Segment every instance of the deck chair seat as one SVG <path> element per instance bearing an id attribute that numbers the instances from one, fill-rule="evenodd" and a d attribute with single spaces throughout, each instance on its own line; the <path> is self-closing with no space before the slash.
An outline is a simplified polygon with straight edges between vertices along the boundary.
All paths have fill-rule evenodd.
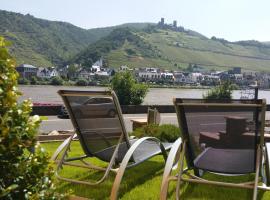
<path id="1" fill-rule="evenodd" d="M 144 141 L 136 150 L 133 155 L 133 159 L 131 161 L 140 163 L 141 162 L 144 160 L 146 160 L 156 155 L 161 153 L 161 149 L 156 145 L 156 142 L 152 141 Z M 110 147 L 96 153 L 95 153 L 94 157 L 95 156 L 101 159 L 101 160 L 109 162 L 111 159 L 113 152 L 114 154 L 115 147 Z M 121 163 L 128 150 L 126 143 L 121 143 L 119 149 L 118 148 L 118 153 L 115 160 L 117 163 Z M 166 150 L 167 150 L 171 147 L 172 143 L 162 143 L 165 149 Z M 132 145 L 133 144 L 138 140 L 136 139 L 132 139 L 134 140 L 130 140 L 130 144 Z"/>
<path id="2" fill-rule="evenodd" d="M 254 160 L 254 152 L 253 150 L 243 149 L 239 150 L 235 149 L 218 149 L 210 147 L 206 149 L 194 160 L 194 166 L 200 169 L 204 170 L 218 173 L 222 173 L 226 172 L 230 174 L 243 174 L 250 173 L 254 172 L 254 166 L 250 165 Z M 230 162 L 227 161 L 229 160 Z"/>

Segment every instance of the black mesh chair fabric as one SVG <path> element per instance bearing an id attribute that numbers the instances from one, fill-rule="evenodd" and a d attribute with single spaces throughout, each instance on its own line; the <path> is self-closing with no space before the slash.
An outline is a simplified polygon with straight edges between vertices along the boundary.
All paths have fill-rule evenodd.
<path id="1" fill-rule="evenodd" d="M 196 99 L 176 99 L 175 104 L 178 110 L 178 115 L 180 124 L 182 131 L 182 137 L 188 141 L 188 151 L 187 160 L 189 166 L 208 171 L 220 173 L 235 174 L 242 174 L 254 172 L 255 170 L 256 149 L 259 139 L 260 124 L 259 119 L 260 108 L 255 105 L 262 103 L 260 100 L 234 100 L 229 102 L 220 100 L 218 101 L 208 101 Z"/>
<path id="2" fill-rule="evenodd" d="M 144 141 L 135 151 L 133 155 L 133 160 L 135 163 L 139 163 L 145 160 L 146 159 L 158 154 L 161 153 L 160 149 L 156 143 L 152 141 Z M 113 153 L 115 149 L 115 146 L 108 148 L 95 153 L 95 157 L 96 156 L 103 159 L 102 160 L 109 162 Z M 122 161 L 128 150 L 127 145 L 124 144 L 126 143 L 121 143 L 119 149 L 118 148 L 118 153 L 116 158 L 116 162 L 119 163 Z M 164 147 L 168 150 L 171 146 L 171 143 L 163 143 Z M 133 143 L 137 141 L 137 139 L 132 139 L 134 140 L 130 140 L 130 144 L 132 145 Z"/>
<path id="3" fill-rule="evenodd" d="M 90 156 L 94 156 L 104 161 L 110 161 L 117 145 L 120 141 L 120 145 L 115 159 L 116 163 L 120 163 L 130 147 L 136 140 L 129 140 L 123 123 L 122 114 L 117 99 L 114 99 L 111 92 L 98 92 L 78 91 L 60 90 L 59 93 L 62 97 L 66 106 L 73 124 L 75 128 L 81 144 L 86 155 Z M 134 162 L 139 162 L 162 152 L 159 147 L 155 142 L 145 141 L 137 148 L 133 155 L 132 160 Z M 171 145 L 166 144 L 166 149 L 170 148 Z"/>
<path id="4" fill-rule="evenodd" d="M 197 168 L 209 171 L 218 173 L 239 174 L 243 174 L 250 173 L 254 172 L 254 151 L 252 150 L 246 149 L 242 150 L 230 149 L 223 149 L 211 148 L 212 147 L 208 148 L 203 152 L 194 160 L 194 164 Z"/>

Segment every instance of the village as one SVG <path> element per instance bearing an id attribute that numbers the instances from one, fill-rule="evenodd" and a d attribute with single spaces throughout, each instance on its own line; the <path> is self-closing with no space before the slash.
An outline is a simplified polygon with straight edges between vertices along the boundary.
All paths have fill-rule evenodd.
<path id="1" fill-rule="evenodd" d="M 79 66 L 74 67 L 68 65 L 64 67 L 37 67 L 27 64 L 22 64 L 17 67 L 16 68 L 20 75 L 21 84 L 40 84 L 45 83 L 55 85 L 61 85 L 64 83 L 52 82 L 51 80 L 59 79 L 61 80 L 74 81 L 74 84 L 86 86 L 87 85 L 93 85 L 108 84 L 112 76 L 116 73 L 126 71 L 130 71 L 134 76 L 138 82 L 146 83 L 156 85 L 195 86 L 193 87 L 208 86 L 214 86 L 218 85 L 223 81 L 228 81 L 242 88 L 256 84 L 262 89 L 270 89 L 270 74 L 261 72 L 254 72 L 242 71 L 240 67 L 235 67 L 226 71 L 209 71 L 202 67 L 195 64 L 194 65 L 190 64 L 186 70 L 182 71 L 178 71 L 166 70 L 155 67 L 151 67 L 131 68 L 127 66 L 121 66 L 117 69 L 105 67 L 104 68 L 102 58 L 93 64 L 91 68 L 87 68 Z M 32 81 L 37 80 L 39 81 Z"/>

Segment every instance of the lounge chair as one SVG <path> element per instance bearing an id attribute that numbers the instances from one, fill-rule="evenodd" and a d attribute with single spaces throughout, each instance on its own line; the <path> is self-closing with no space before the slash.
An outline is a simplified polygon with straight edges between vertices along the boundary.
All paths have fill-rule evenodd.
<path id="1" fill-rule="evenodd" d="M 270 189 L 269 167 L 270 145 L 264 142 L 264 130 L 266 103 L 265 100 L 234 100 L 230 101 L 214 100 L 186 99 L 182 99 L 176 98 L 174 102 L 177 114 L 181 136 L 174 144 L 168 156 L 163 176 L 160 198 L 163 200 L 167 198 L 167 192 L 170 181 L 176 181 L 176 199 L 180 199 L 180 187 L 183 182 L 188 182 L 230 187 L 253 189 L 253 200 L 257 199 L 257 190 L 260 189 L 265 191 Z M 214 173 L 222 176 L 255 174 L 254 181 L 242 183 L 236 183 L 207 180 L 203 177 L 203 173 Z M 171 173 L 176 160 L 179 162 L 179 171 L 175 177 Z M 184 170 L 184 160 L 187 166 Z"/>
<path id="2" fill-rule="evenodd" d="M 60 90 L 58 93 L 60 94 L 68 111 L 71 120 L 75 130 L 74 134 L 60 145 L 52 157 L 52 159 L 58 163 L 56 171 L 57 178 L 74 183 L 93 185 L 101 184 L 108 176 L 109 172 L 115 172 L 116 175 L 112 189 L 110 199 L 117 199 L 118 191 L 125 169 L 139 164 L 156 155 L 162 154 L 165 160 L 167 156 L 166 151 L 171 147 L 171 143 L 162 143 L 156 138 L 150 137 L 146 137 L 138 139 L 134 139 L 130 140 L 125 128 L 125 126 L 121 110 L 117 97 L 114 92 L 105 92 L 101 91 L 97 92 L 89 91 L 80 91 Z M 103 177 L 94 182 L 90 182 L 63 177 L 59 173 L 64 165 L 93 169 L 104 171 Z M 71 143 L 76 138 L 78 138 L 85 155 L 79 157 L 71 158 L 67 156 Z M 98 167 L 84 160 L 90 157 L 94 157 L 99 159 L 108 163 L 107 168 Z M 82 161 L 81 165 L 78 161 Z"/>

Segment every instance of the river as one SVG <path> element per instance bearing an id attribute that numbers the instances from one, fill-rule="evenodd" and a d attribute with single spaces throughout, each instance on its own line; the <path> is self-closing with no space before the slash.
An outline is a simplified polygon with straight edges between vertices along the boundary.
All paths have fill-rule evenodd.
<path id="1" fill-rule="evenodd" d="M 60 97 L 56 92 L 61 89 L 82 90 L 91 90 L 100 91 L 108 89 L 104 87 L 97 87 L 89 86 L 85 87 L 67 86 L 60 86 L 42 85 L 38 86 L 24 85 L 20 85 L 19 90 L 24 94 L 20 97 L 19 101 L 30 98 L 32 99 L 32 102 L 49 103 L 63 103 Z M 144 100 L 143 104 L 148 105 L 168 105 L 173 104 L 171 100 L 175 97 L 184 98 L 202 98 L 203 94 L 206 94 L 208 90 L 206 89 L 185 89 L 163 88 L 150 88 Z M 259 98 L 266 98 L 268 104 L 270 104 L 270 91 L 260 90 L 259 93 Z M 233 92 L 233 98 L 238 99 L 241 97 L 241 91 L 237 90 Z"/>

